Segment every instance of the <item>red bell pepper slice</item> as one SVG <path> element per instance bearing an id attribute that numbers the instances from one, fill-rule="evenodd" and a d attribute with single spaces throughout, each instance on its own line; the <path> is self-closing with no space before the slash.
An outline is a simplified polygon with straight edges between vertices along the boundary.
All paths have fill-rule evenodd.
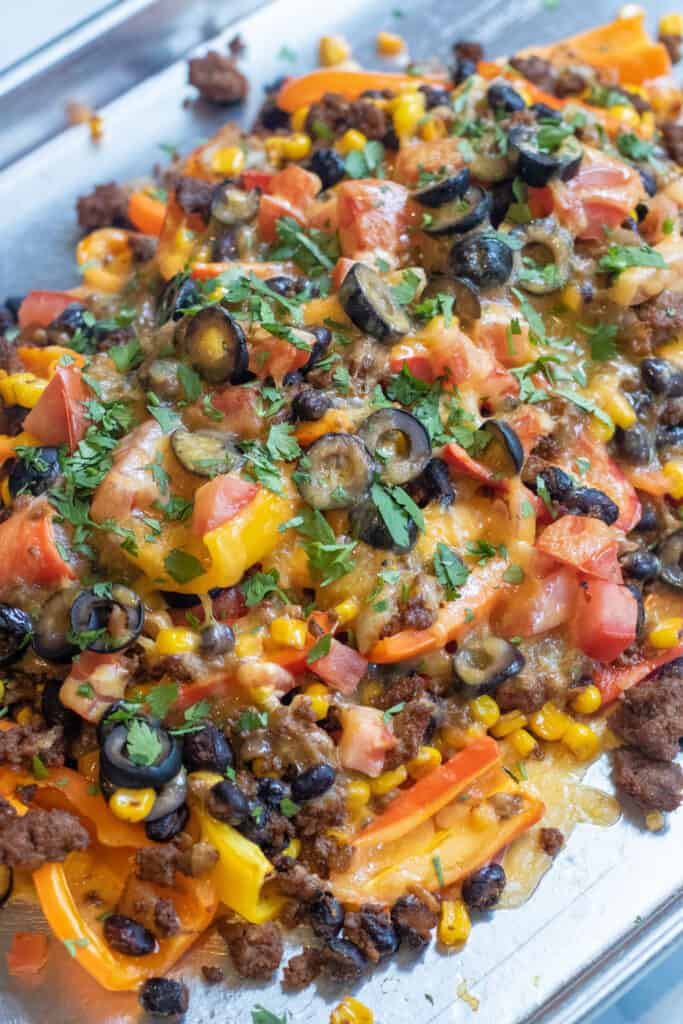
<path id="1" fill-rule="evenodd" d="M 499 763 L 501 756 L 496 740 L 488 736 L 483 736 L 456 754 L 444 764 L 421 779 L 409 788 L 401 791 L 391 803 L 386 811 L 378 816 L 354 838 L 351 844 L 358 847 L 394 840 L 409 832 L 422 822 L 430 818 L 454 799 L 478 777 Z"/>
<path id="2" fill-rule="evenodd" d="M 608 665 L 596 666 L 593 675 L 593 682 L 601 691 L 603 705 L 610 703 L 617 699 L 621 693 L 643 681 L 658 669 L 683 656 L 683 643 L 656 657 L 644 658 L 636 663 L 623 667 L 613 667 Z"/>

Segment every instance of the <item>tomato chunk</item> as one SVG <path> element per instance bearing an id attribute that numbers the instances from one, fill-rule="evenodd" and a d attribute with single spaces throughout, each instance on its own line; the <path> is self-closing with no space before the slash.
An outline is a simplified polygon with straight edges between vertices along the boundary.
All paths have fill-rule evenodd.
<path id="1" fill-rule="evenodd" d="M 638 614 L 638 604 L 635 597 L 627 587 L 607 581 L 594 579 L 583 579 L 579 588 L 573 625 L 576 646 L 591 658 L 608 663 L 614 660 L 635 640 Z"/>
<path id="2" fill-rule="evenodd" d="M 2 556 L 0 563 L 0 591 L 19 582 L 38 585 L 50 585 L 75 577 L 75 572 L 59 553 L 52 528 L 52 510 L 43 499 L 39 499 L 22 508 L 15 510 L 10 517 L 0 524 L 0 549 Z"/>
<path id="3" fill-rule="evenodd" d="M 20 327 L 35 326 L 46 327 L 51 323 L 70 305 L 77 301 L 75 297 L 66 292 L 48 291 L 41 291 L 37 290 L 29 292 L 23 300 L 19 309 L 18 319 Z"/>
<path id="4" fill-rule="evenodd" d="M 351 706 L 341 711 L 342 727 L 342 735 L 339 748 L 341 762 L 345 769 L 361 772 L 374 779 L 381 774 L 386 752 L 394 747 L 396 743 L 395 737 L 384 721 L 383 715 L 380 710 L 364 706 Z"/>
<path id="5" fill-rule="evenodd" d="M 546 527 L 537 542 L 537 550 L 564 564 L 571 566 L 586 575 L 620 583 L 622 577 L 617 558 L 617 541 L 612 529 L 600 520 L 585 516 L 565 515 Z"/>
<path id="6" fill-rule="evenodd" d="M 229 474 L 222 474 L 212 479 L 198 488 L 194 496 L 194 508 L 192 518 L 192 533 L 201 536 L 217 528 L 240 512 L 256 495 L 260 489 L 258 485 L 244 481 L 240 477 Z"/>
<path id="7" fill-rule="evenodd" d="M 338 204 L 337 210 L 339 237 L 342 256 L 357 260 L 366 260 L 373 266 L 377 257 L 384 258 L 393 264 L 401 251 L 407 248 L 409 238 L 407 231 L 410 216 L 409 191 L 395 182 L 371 179 L 343 181 L 337 188 Z"/>
<path id="8" fill-rule="evenodd" d="M 363 656 L 353 649 L 332 638 L 329 652 L 309 664 L 310 669 L 327 684 L 345 695 L 349 695 L 354 691 L 366 672 L 368 662 Z"/>
<path id="9" fill-rule="evenodd" d="M 78 367 L 72 365 L 67 367 L 58 366 L 52 379 L 36 404 L 24 421 L 24 429 L 39 439 L 43 444 L 50 445 L 68 444 L 70 451 L 73 452 L 85 435 L 88 423 L 85 404 L 91 393 L 83 380 L 81 372 Z"/>

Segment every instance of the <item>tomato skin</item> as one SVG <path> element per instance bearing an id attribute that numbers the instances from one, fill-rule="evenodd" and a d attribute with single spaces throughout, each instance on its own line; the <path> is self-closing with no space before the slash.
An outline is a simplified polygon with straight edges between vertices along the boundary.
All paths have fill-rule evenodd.
<path id="1" fill-rule="evenodd" d="M 228 474 L 223 474 L 213 478 L 198 488 L 194 496 L 194 508 L 192 518 L 192 533 L 201 536 L 219 527 L 239 513 L 242 509 L 252 501 L 260 489 L 258 485 L 244 481 L 239 477 Z"/>
<path id="2" fill-rule="evenodd" d="M 83 380 L 80 368 L 72 365 L 65 367 L 58 366 L 52 379 L 36 404 L 24 421 L 24 428 L 45 444 L 50 445 L 68 444 L 69 450 L 73 452 L 85 435 L 88 423 L 84 402 L 92 395 Z"/>
<path id="3" fill-rule="evenodd" d="M 588 656 L 604 663 L 612 662 L 636 639 L 638 603 L 631 591 L 625 586 L 602 580 L 583 578 L 580 584 L 572 627 L 576 646 Z"/>
<path id="4" fill-rule="evenodd" d="M 442 457 L 454 473 L 487 483 L 495 487 L 496 485 L 505 486 L 506 480 L 495 480 L 493 472 L 485 466 L 473 459 L 465 449 L 455 442 L 451 442 L 443 448 Z"/>
<path id="5" fill-rule="evenodd" d="M 441 167 L 448 167 L 450 172 L 454 173 L 463 166 L 464 160 L 459 148 L 459 142 L 457 138 L 452 137 L 428 142 L 422 142 L 401 146 L 395 163 L 395 175 L 397 179 L 407 185 L 412 186 L 416 185 L 421 172 L 437 173 Z"/>
<path id="6" fill-rule="evenodd" d="M 290 217 L 302 226 L 306 225 L 308 212 L 322 185 L 318 176 L 296 165 L 291 165 L 273 175 L 268 184 L 268 192 L 261 197 L 258 215 L 258 228 L 265 241 L 274 242 L 277 237 L 277 220 L 282 217 Z"/>
<path id="7" fill-rule="evenodd" d="M 391 731 L 384 722 L 381 710 L 363 706 L 353 705 L 341 710 L 342 728 L 342 735 L 339 747 L 341 763 L 347 769 L 361 772 L 374 779 L 381 774 L 386 752 L 395 746 L 396 741 Z"/>
<path id="8" fill-rule="evenodd" d="M 57 548 L 52 527 L 52 510 L 44 500 L 39 499 L 22 508 L 15 508 L 11 515 L 0 526 L 0 549 L 2 556 L 0 563 L 0 591 L 21 581 L 29 585 L 53 585 L 75 577 L 75 571 L 62 558 Z"/>
<path id="9" fill-rule="evenodd" d="M 556 628 L 570 620 L 577 600 L 578 584 L 576 574 L 567 568 L 559 568 L 542 579 L 530 578 L 522 584 L 502 616 L 499 626 L 502 635 L 508 637 L 520 636 L 525 637 L 537 636 Z"/>
<path id="10" fill-rule="evenodd" d="M 259 189 L 265 193 L 269 192 L 274 175 L 274 173 L 252 169 L 244 171 L 241 176 L 241 187 L 246 190 Z"/>
<path id="11" fill-rule="evenodd" d="M 598 666 L 594 671 L 593 680 L 601 692 L 603 705 L 610 703 L 615 700 L 626 690 L 646 679 L 659 668 L 671 662 L 683 657 L 683 645 L 679 645 L 654 658 L 647 658 L 628 666 L 611 668 L 607 666 Z"/>
<path id="12" fill-rule="evenodd" d="M 553 558 L 557 561 L 572 567 L 583 574 L 616 583 L 623 580 L 617 558 L 617 540 L 612 529 L 600 520 L 587 516 L 565 515 L 546 526 L 537 543 L 538 551 Z"/>
<path id="13" fill-rule="evenodd" d="M 312 672 L 333 688 L 346 695 L 350 695 L 355 689 L 367 670 L 367 660 L 354 649 L 332 638 L 329 653 L 308 664 Z"/>
<path id="14" fill-rule="evenodd" d="M 265 241 L 272 243 L 276 241 L 277 235 L 277 222 L 280 218 L 287 217 L 296 221 L 300 226 L 304 226 L 306 222 L 304 212 L 282 196 L 266 194 L 261 197 L 257 221 L 260 234 Z"/>
<path id="15" fill-rule="evenodd" d="M 29 292 L 23 300 L 19 309 L 18 318 L 19 326 L 23 328 L 29 326 L 47 327 L 70 305 L 77 301 L 75 297 L 66 292 L 36 290 Z"/>

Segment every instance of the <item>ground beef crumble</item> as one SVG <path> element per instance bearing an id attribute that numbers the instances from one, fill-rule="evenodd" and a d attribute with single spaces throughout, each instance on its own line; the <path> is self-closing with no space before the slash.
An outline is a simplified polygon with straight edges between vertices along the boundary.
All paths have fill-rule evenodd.
<path id="1" fill-rule="evenodd" d="M 136 850 L 136 872 L 139 879 L 171 887 L 175 882 L 176 870 L 190 877 L 197 877 L 206 873 L 214 866 L 218 859 L 218 853 L 212 845 L 204 842 L 194 843 L 186 833 L 182 833 L 170 843 Z"/>
<path id="2" fill-rule="evenodd" d="M 647 680 L 627 691 L 624 695 L 617 710 L 610 718 L 610 727 L 630 746 L 637 747 L 645 755 L 655 760 L 673 760 L 678 753 L 679 739 L 683 734 L 683 677 L 671 675 L 665 675 L 658 679 Z"/>
<path id="3" fill-rule="evenodd" d="M 321 971 L 322 961 L 320 950 L 314 947 L 305 947 L 301 953 L 291 957 L 284 968 L 282 985 L 285 991 L 296 991 L 306 987 L 317 978 Z"/>
<path id="4" fill-rule="evenodd" d="M 436 926 L 439 918 L 438 912 L 415 894 L 409 894 L 397 900 L 391 911 L 391 918 L 401 943 L 412 949 L 420 949 L 430 940 L 431 933 Z"/>
<path id="5" fill-rule="evenodd" d="M 129 876 L 116 908 L 117 912 L 138 922 L 159 938 L 165 938 L 180 932 L 182 926 L 175 906 L 170 896 L 159 896 L 154 887 L 148 882 L 132 876 Z"/>
<path id="6" fill-rule="evenodd" d="M 645 811 L 673 811 L 680 805 L 683 791 L 683 772 L 679 765 L 668 761 L 652 760 L 634 748 L 625 747 L 615 751 L 613 756 L 615 781 L 617 786 Z"/>
<path id="7" fill-rule="evenodd" d="M 241 102 L 248 93 L 248 80 L 237 67 L 234 57 L 221 54 L 211 49 L 204 57 L 192 58 L 189 62 L 189 83 L 197 88 L 202 98 L 217 105 L 231 105 Z"/>
<path id="8" fill-rule="evenodd" d="M 278 925 L 273 922 L 267 922 L 260 925 L 250 924 L 242 919 L 232 920 L 225 918 L 218 922 L 218 930 L 226 943 L 235 969 L 242 977 L 263 980 L 269 979 L 279 966 L 283 955 L 283 945 L 282 936 Z"/>
<path id="9" fill-rule="evenodd" d="M 15 768 L 22 767 L 31 769 L 34 757 L 39 757 L 45 767 L 61 766 L 64 762 L 64 739 L 62 726 L 55 726 L 46 730 L 37 730 L 29 725 L 15 727 L 0 733 L 0 764 L 7 764 Z"/>
<path id="10" fill-rule="evenodd" d="M 543 851 L 551 857 L 554 857 L 563 848 L 565 840 L 563 834 L 559 829 L 552 827 L 544 827 L 539 830 L 539 842 Z"/>
<path id="11" fill-rule="evenodd" d="M 105 227 L 128 227 L 129 223 L 127 214 L 128 204 L 128 192 L 115 182 L 109 182 L 95 187 L 92 193 L 78 197 L 77 203 L 77 214 L 79 226 L 86 232 Z"/>
<path id="12" fill-rule="evenodd" d="M 396 742 L 396 746 L 387 752 L 384 763 L 384 770 L 392 770 L 414 757 L 423 743 L 432 721 L 436 706 L 432 700 L 425 696 L 407 702 L 402 710 L 392 717 L 391 726 Z"/>
<path id="13" fill-rule="evenodd" d="M 23 870 L 33 871 L 47 862 L 62 862 L 69 852 L 88 848 L 90 841 L 89 833 L 75 816 L 65 811 L 34 809 L 20 817 L 8 801 L 0 798 L 0 863 Z"/>

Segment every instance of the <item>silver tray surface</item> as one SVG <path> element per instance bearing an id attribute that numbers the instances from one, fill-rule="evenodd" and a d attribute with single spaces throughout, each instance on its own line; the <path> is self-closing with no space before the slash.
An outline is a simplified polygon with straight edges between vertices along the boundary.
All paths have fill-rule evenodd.
<path id="1" fill-rule="evenodd" d="M 378 971 L 353 992 L 374 1011 L 377 1024 L 424 1024 L 478 1021 L 482 1024 L 568 1024 L 583 1020 L 637 970 L 657 960 L 683 933 L 683 813 L 670 817 L 665 834 L 648 834 L 626 817 L 609 830 L 580 824 L 527 905 L 477 924 L 463 952 L 443 956 L 432 948 L 417 963 L 399 960 Z M 76 283 L 74 201 L 95 183 L 144 174 L 160 157 L 159 142 L 175 143 L 182 152 L 209 136 L 227 117 L 198 103 L 185 109 L 181 101 L 189 95 L 184 60 L 153 76 L 104 109 L 104 139 L 94 147 L 84 127 L 71 128 L 0 173 L 0 209 L 3 215 L 0 255 L 0 295 L 19 294 L 31 288 L 61 288 Z M 545 8 L 535 0 L 495 0 L 407 3 L 397 10 L 397 0 L 347 0 L 339 9 L 324 11 L 310 0 L 279 0 L 234 23 L 217 40 L 220 47 L 238 30 L 249 47 L 244 62 L 252 87 L 250 101 L 240 115 L 248 123 L 260 103 L 261 85 L 279 76 L 313 67 L 318 36 L 339 31 L 354 42 L 354 56 L 368 66 L 377 65 L 373 40 L 379 28 L 398 30 L 408 41 L 415 60 L 436 53 L 446 58 L 455 38 L 479 38 L 492 56 L 559 37 L 609 19 L 616 11 L 607 0 Z M 0 983 L 0 1020 L 5 1024 L 126 1024 L 140 1017 L 135 996 L 104 993 L 53 940 L 48 965 L 35 988 L 4 977 Z M 195 977 L 200 964 L 226 962 L 222 941 L 211 935 L 173 972 L 192 986 L 189 1024 L 249 1022 L 256 1003 L 304 1024 L 323 1024 L 343 992 L 322 986 L 285 998 L 278 983 L 266 987 L 234 982 L 210 988 Z M 0 971 L 14 930 L 45 930 L 40 912 L 26 904 L 12 904 L 0 914 Z M 606 765 L 593 766 L 588 782 L 610 790 Z M 669 4 L 659 1 L 647 5 L 652 22 Z M 457 993 L 468 992 L 480 1001 L 477 1013 Z M 117 50 L 112 61 L 112 75 L 127 53 Z M 53 86 L 59 103 L 70 97 L 59 93 L 59 75 Z"/>

